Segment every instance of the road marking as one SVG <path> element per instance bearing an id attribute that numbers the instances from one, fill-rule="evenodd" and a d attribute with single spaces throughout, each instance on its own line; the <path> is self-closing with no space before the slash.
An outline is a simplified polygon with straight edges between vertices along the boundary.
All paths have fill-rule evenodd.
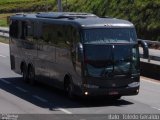
<path id="1" fill-rule="evenodd" d="M 4 58 L 8 56 L 0 55 L 0 57 L 4 57 Z"/>
<path id="2" fill-rule="evenodd" d="M 1 81 L 7 84 L 12 84 L 10 82 L 5 80 L 1 78 L 0 79 Z"/>
<path id="3" fill-rule="evenodd" d="M 71 114 L 73 113 L 63 108 L 56 108 L 56 110 L 58 110 L 62 111 L 67 114 Z"/>
<path id="4" fill-rule="evenodd" d="M 49 102 L 47 100 L 36 95 L 33 95 L 33 97 L 43 102 Z"/>
<path id="5" fill-rule="evenodd" d="M 20 87 L 16 87 L 17 89 L 23 92 L 27 92 L 28 91 Z"/>
<path id="6" fill-rule="evenodd" d="M 153 108 L 160 111 L 160 109 L 155 107 L 151 107 Z"/>
<path id="7" fill-rule="evenodd" d="M 155 84 L 159 84 L 160 86 L 160 83 L 159 82 L 155 82 L 150 80 L 147 80 L 143 78 L 140 79 L 147 82 L 149 82 Z"/>

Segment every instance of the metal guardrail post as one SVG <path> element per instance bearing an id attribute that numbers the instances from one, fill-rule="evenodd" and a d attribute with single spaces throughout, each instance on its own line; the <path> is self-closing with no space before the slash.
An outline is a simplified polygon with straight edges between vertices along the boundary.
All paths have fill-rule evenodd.
<path id="1" fill-rule="evenodd" d="M 58 12 L 62 12 L 63 11 L 62 6 L 62 0 L 58 0 L 57 3 L 58 1 Z"/>

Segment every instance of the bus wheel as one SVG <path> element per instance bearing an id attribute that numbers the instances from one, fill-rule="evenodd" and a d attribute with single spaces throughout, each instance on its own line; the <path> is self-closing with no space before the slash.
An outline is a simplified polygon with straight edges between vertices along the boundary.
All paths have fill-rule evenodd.
<path id="1" fill-rule="evenodd" d="M 67 94 L 67 95 L 70 99 L 74 99 L 75 95 L 74 97 L 73 90 L 73 86 L 71 82 L 69 82 L 71 81 L 67 82 L 65 86 L 66 88 L 65 87 Z"/>
<path id="2" fill-rule="evenodd" d="M 24 82 L 28 82 L 28 77 L 27 66 L 24 64 L 22 67 L 22 74 Z"/>
<path id="3" fill-rule="evenodd" d="M 35 71 L 33 67 L 31 65 L 28 70 L 28 74 L 29 82 L 31 85 L 35 85 Z"/>

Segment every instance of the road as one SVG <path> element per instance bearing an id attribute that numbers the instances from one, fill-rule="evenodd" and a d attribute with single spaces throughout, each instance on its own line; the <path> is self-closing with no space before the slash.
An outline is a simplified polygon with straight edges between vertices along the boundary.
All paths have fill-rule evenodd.
<path id="1" fill-rule="evenodd" d="M 0 113 L 25 114 L 31 114 L 33 115 L 27 116 L 31 119 L 35 119 L 33 114 L 63 114 L 64 115 L 60 117 L 66 118 L 65 114 L 73 114 L 72 119 L 76 119 L 85 118 L 90 115 L 96 119 L 97 114 L 103 114 L 103 115 L 111 113 L 113 114 L 122 113 L 127 114 L 131 113 L 142 114 L 149 113 L 160 114 L 160 82 L 143 77 L 141 77 L 141 86 L 139 95 L 135 96 L 123 96 L 120 100 L 114 101 L 109 101 L 105 98 L 101 99 L 85 100 L 81 99 L 73 100 L 75 101 L 69 99 L 65 96 L 64 92 L 53 88 L 51 88 L 45 85 L 39 84 L 36 86 L 31 86 L 23 82 L 21 76 L 17 74 L 10 70 L 9 46 L 6 44 L 0 43 Z M 39 116 L 38 120 L 44 118 Z M 84 115 L 77 115 L 79 114 L 86 114 Z M 54 116 L 49 116 L 52 117 Z"/>

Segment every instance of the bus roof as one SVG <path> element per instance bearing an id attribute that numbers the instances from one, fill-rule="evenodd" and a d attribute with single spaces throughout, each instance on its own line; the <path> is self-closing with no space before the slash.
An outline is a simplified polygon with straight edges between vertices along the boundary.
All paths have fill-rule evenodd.
<path id="1" fill-rule="evenodd" d="M 67 12 L 44 12 L 40 13 L 32 14 L 27 14 L 19 13 L 15 15 L 11 16 L 11 19 L 21 20 L 25 20 L 29 19 L 36 20 L 50 21 L 57 22 L 63 22 L 76 24 L 80 26 L 85 28 L 86 27 L 134 27 L 134 26 L 131 22 L 124 20 L 114 18 L 106 17 L 102 18 L 90 13 L 83 13 Z"/>

